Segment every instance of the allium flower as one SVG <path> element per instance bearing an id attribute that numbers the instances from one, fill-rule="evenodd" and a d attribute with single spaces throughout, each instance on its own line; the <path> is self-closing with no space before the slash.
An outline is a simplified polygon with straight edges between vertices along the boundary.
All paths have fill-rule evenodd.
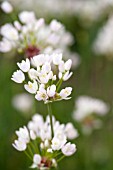
<path id="1" fill-rule="evenodd" d="M 23 113 L 23 114 L 28 115 L 28 114 L 32 109 L 34 101 L 32 96 L 30 94 L 22 93 L 20 94 L 18 94 L 13 97 L 12 102 L 13 107 Z"/>
<path id="2" fill-rule="evenodd" d="M 62 147 L 62 151 L 64 155 L 69 156 L 73 155 L 76 151 L 76 145 L 75 144 L 71 144 L 70 142 L 68 143 Z"/>
<path id="3" fill-rule="evenodd" d="M 25 76 L 23 72 L 20 70 L 16 70 L 18 71 L 14 72 L 11 79 L 17 83 L 23 83 L 24 79 L 25 81 Z"/>
<path id="4" fill-rule="evenodd" d="M 1 25 L 1 29 L 0 34 L 1 34 L 3 38 L 1 42 L 0 43 L 0 51 L 5 53 L 14 49 L 18 52 L 23 53 L 25 57 L 31 59 L 33 56 L 44 53 L 49 54 L 56 53 L 64 53 L 64 56 L 67 56 L 67 50 L 69 54 L 69 46 L 73 44 L 73 37 L 71 33 L 67 32 L 64 26 L 59 22 L 55 20 L 52 20 L 50 24 L 46 25 L 44 20 L 43 18 L 37 19 L 34 13 L 35 12 L 26 11 L 24 11 L 20 13 L 18 17 L 20 21 L 16 20 L 15 20 L 13 24 L 12 23 L 8 23 L 2 26 Z M 75 56 L 71 58 L 75 64 L 74 66 L 76 66 L 79 64 L 74 62 L 78 57 L 76 54 L 72 54 Z M 4 38 L 7 42 L 5 45 L 4 40 Z"/>
<path id="5" fill-rule="evenodd" d="M 59 92 L 62 82 L 67 80 L 72 76 L 72 72 L 70 72 L 72 62 L 70 59 L 65 62 L 62 59 L 62 54 L 54 54 L 50 55 L 44 54 L 39 54 L 41 55 L 34 56 L 30 62 L 27 58 L 25 62 L 24 59 L 21 63 L 17 63 L 18 67 L 22 70 L 15 71 L 11 79 L 17 83 L 22 83 L 25 79 L 26 76 L 27 78 L 28 83 L 26 83 L 25 82 L 24 87 L 29 93 L 34 94 L 35 94 L 35 98 L 39 101 L 43 100 L 45 104 L 46 103 L 64 99 L 65 100 L 71 99 L 70 98 L 70 96 L 72 92 L 72 87 L 67 87 Z M 33 63 L 34 67 L 32 68 L 31 69 Z"/>
<path id="6" fill-rule="evenodd" d="M 13 7 L 12 6 L 8 1 L 5 1 L 1 3 L 1 8 L 6 14 L 7 12 L 7 14 L 12 12 L 13 11 Z"/>
<path id="7" fill-rule="evenodd" d="M 75 109 L 73 114 L 73 118 L 79 122 L 81 122 L 81 123 L 83 127 L 83 132 L 88 134 L 92 132 L 93 129 L 97 129 L 101 127 L 102 126 L 102 122 L 99 118 L 99 116 L 103 116 L 108 113 L 109 109 L 109 105 L 108 105 L 102 101 L 98 99 L 95 99 L 91 97 L 86 96 L 83 96 L 79 97 L 75 103 Z"/>
<path id="8" fill-rule="evenodd" d="M 61 125 L 59 121 L 56 121 L 54 117 L 52 117 L 53 124 L 53 128 L 54 134 L 52 138 L 49 117 L 47 116 L 45 122 L 42 116 L 38 114 L 36 114 L 36 116 L 35 114 L 30 122 L 29 122 L 27 127 L 21 128 L 17 131 L 16 132 L 18 139 L 14 141 L 13 147 L 19 151 L 25 151 L 25 152 L 29 157 L 29 158 L 33 160 L 33 165 L 32 163 L 31 168 L 37 168 L 41 170 L 44 169 L 49 169 L 52 167 L 56 167 L 59 160 L 65 156 L 69 156 L 73 155 L 76 151 L 76 146 L 75 144 L 67 143 L 68 139 L 67 131 L 67 127 L 69 124 L 66 125 L 62 124 Z M 77 132 L 77 131 L 72 124 L 73 127 L 73 131 Z M 75 134 L 74 138 L 78 137 Z M 69 134 L 69 130 L 68 128 L 68 132 Z M 71 134 L 71 130 L 70 128 L 70 132 Z"/>
<path id="9" fill-rule="evenodd" d="M 110 15 L 108 19 L 108 20 L 104 26 L 100 29 L 96 39 L 94 42 L 93 47 L 94 52 L 98 55 L 111 56 L 112 58 L 113 52 L 113 47 L 112 49 L 113 39 L 113 15 Z"/>

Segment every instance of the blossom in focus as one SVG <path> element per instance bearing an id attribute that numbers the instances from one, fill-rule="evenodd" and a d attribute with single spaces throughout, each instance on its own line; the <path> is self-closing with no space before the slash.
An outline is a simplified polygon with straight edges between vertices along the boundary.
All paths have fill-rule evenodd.
<path id="1" fill-rule="evenodd" d="M 18 71 L 14 72 L 11 79 L 15 82 L 18 83 L 23 83 L 24 79 L 25 81 L 25 76 L 23 72 L 20 70 L 16 70 Z"/>
<path id="2" fill-rule="evenodd" d="M 69 140 L 67 132 L 67 126 L 70 124 L 60 124 L 60 122 L 54 119 L 56 118 L 52 117 L 53 125 L 54 136 L 52 137 L 50 121 L 49 117 L 47 116 L 45 122 L 42 116 L 38 114 L 36 114 L 31 118 L 33 119 L 29 122 L 28 123 L 27 127 L 25 126 L 17 131 L 16 132 L 18 139 L 14 141 L 13 146 L 15 149 L 22 152 L 22 151 L 26 151 L 29 156 L 33 161 L 31 168 L 39 168 L 40 170 L 44 168 L 46 169 L 50 169 L 52 167 L 56 167 L 58 162 L 57 162 L 63 155 L 65 156 L 69 156 L 73 155 L 76 151 L 76 145 L 69 142 L 67 141 Z M 77 131 L 72 124 L 73 128 L 73 132 L 74 130 L 76 134 L 77 132 Z M 68 133 L 69 133 L 71 133 L 71 129 L 70 127 L 70 132 L 68 127 Z M 73 136 L 73 140 L 74 139 L 78 136 L 75 136 L 77 135 Z M 31 149 L 32 153 L 28 151 L 30 151 Z"/>
<path id="3" fill-rule="evenodd" d="M 72 63 L 71 59 L 68 59 L 68 60 L 64 62 L 62 54 L 55 54 L 57 53 L 49 55 L 45 54 L 42 54 L 35 56 L 31 59 L 31 61 L 28 59 L 25 60 L 27 61 L 22 60 L 22 62 L 17 64 L 20 69 L 13 73 L 12 80 L 16 82 L 17 83 L 23 83 L 23 81 L 25 82 L 24 86 L 25 90 L 32 94 L 34 94 L 36 99 L 39 101 L 44 101 L 44 103 L 46 103 L 61 100 L 67 100 L 71 98 L 70 96 L 72 92 L 72 87 L 67 87 L 63 89 L 60 90 L 63 81 L 67 81 L 72 75 L 73 74 L 70 70 L 72 65 Z"/>
<path id="4" fill-rule="evenodd" d="M 109 105 L 102 101 L 98 99 L 93 98 L 88 96 L 81 96 L 76 100 L 75 105 L 75 109 L 73 113 L 73 118 L 77 121 L 81 123 L 83 132 L 87 134 L 90 134 L 91 133 L 93 129 L 97 129 L 101 127 L 102 125 L 102 121 L 98 118 L 102 116 L 103 116 L 108 113 L 109 109 Z"/>

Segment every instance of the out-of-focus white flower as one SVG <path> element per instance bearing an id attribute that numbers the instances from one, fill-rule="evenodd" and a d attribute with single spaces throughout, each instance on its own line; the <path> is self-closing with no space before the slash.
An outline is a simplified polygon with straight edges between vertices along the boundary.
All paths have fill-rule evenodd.
<path id="1" fill-rule="evenodd" d="M 15 108 L 20 111 L 23 112 L 28 113 L 30 110 L 31 112 L 31 110 L 33 106 L 33 101 L 34 103 L 33 98 L 31 95 L 24 93 L 21 94 L 18 94 L 13 97 L 12 103 L 14 107 Z"/>
<path id="2" fill-rule="evenodd" d="M 32 57 L 41 54 L 39 58 L 38 56 L 38 61 L 37 59 L 31 60 L 34 65 L 35 62 L 35 67 L 40 66 L 44 63 L 42 63 L 43 59 L 41 58 L 45 57 L 45 55 L 43 56 L 42 54 L 49 54 L 50 58 L 50 54 L 57 53 L 55 58 L 55 54 L 54 57 L 53 63 L 57 66 L 62 59 L 62 52 L 64 53 L 63 58 L 66 59 L 70 56 L 71 59 L 71 55 L 67 55 L 70 53 L 68 47 L 73 44 L 74 40 L 72 35 L 70 34 L 72 33 L 67 32 L 64 26 L 59 22 L 55 20 L 52 20 L 50 24 L 48 25 L 45 23 L 43 18 L 37 19 L 36 18 L 34 12 L 26 11 L 24 11 L 19 14 L 19 17 L 18 17 L 20 21 L 16 20 L 12 23 L 10 24 L 6 24 L 1 27 L 1 34 L 3 38 L 1 41 L 2 45 L 6 45 L 3 42 L 4 37 L 5 38 L 9 41 L 10 45 L 10 49 L 6 50 L 6 53 L 7 52 L 12 50 L 15 49 L 15 52 L 23 53 L 26 58 L 32 59 Z M 51 58 L 47 59 L 48 55 L 46 58 L 46 62 L 50 62 Z M 0 49 L 2 50 L 1 51 L 5 52 L 5 50 Z M 60 54 L 58 59 L 57 55 Z"/>
<path id="3" fill-rule="evenodd" d="M 93 48 L 94 52 L 98 55 L 103 55 L 107 56 L 111 55 L 112 57 L 113 51 L 112 45 L 113 43 L 113 15 L 110 15 L 109 19 L 108 20 L 102 28 L 100 29 L 96 39 L 93 44 Z"/>
<path id="4" fill-rule="evenodd" d="M 23 151 L 26 150 L 27 146 L 25 142 L 23 141 L 15 140 L 13 144 L 12 144 L 15 149 L 19 151 Z"/>
<path id="5" fill-rule="evenodd" d="M 36 139 L 36 135 L 34 131 L 32 130 L 30 130 L 30 137 L 33 141 L 34 140 Z"/>
<path id="6" fill-rule="evenodd" d="M 66 87 L 66 88 L 61 90 L 60 94 L 61 98 L 66 100 L 67 98 L 68 100 L 68 95 L 69 97 L 72 91 L 72 88 L 70 87 Z"/>
<path id="7" fill-rule="evenodd" d="M 23 59 L 21 63 L 17 63 L 18 67 L 24 72 L 28 72 L 30 68 L 30 63 L 29 59 L 25 59 L 27 60 L 25 62 Z"/>
<path id="8" fill-rule="evenodd" d="M 25 24 L 29 24 L 30 22 L 34 22 L 36 20 L 34 12 L 24 11 L 23 11 L 19 14 L 19 18 L 21 22 Z"/>
<path id="9" fill-rule="evenodd" d="M 62 54 L 53 54 L 53 64 L 55 65 L 59 65 L 62 60 Z"/>
<path id="10" fill-rule="evenodd" d="M 33 163 L 31 167 L 32 168 L 37 168 L 38 166 L 39 165 L 40 165 L 42 157 L 41 159 L 41 156 L 39 154 L 35 154 L 33 158 Z"/>
<path id="11" fill-rule="evenodd" d="M 98 116 L 102 116 L 106 114 L 109 110 L 109 105 L 98 99 L 93 98 L 88 96 L 80 96 L 75 103 L 75 109 L 73 115 L 73 117 L 76 121 L 81 122 L 82 127 L 83 131 L 85 134 L 89 134 L 91 133 L 93 129 L 97 129 L 101 127 L 102 126 L 102 122 L 98 117 L 97 119 L 96 115 Z"/>
<path id="12" fill-rule="evenodd" d="M 50 22 L 50 27 L 52 31 L 59 31 L 63 26 L 61 23 L 55 20 L 52 20 L 51 24 Z"/>
<path id="13" fill-rule="evenodd" d="M 29 81 L 28 84 L 25 84 L 24 87 L 29 93 L 34 94 L 37 92 L 38 88 L 37 82 L 35 80 L 33 83 Z"/>
<path id="14" fill-rule="evenodd" d="M 68 143 L 62 147 L 62 152 L 65 156 L 69 156 L 73 155 L 76 151 L 76 145 L 74 144 Z"/>
<path id="15" fill-rule="evenodd" d="M 67 123 L 65 129 L 66 134 L 69 140 L 70 139 L 74 139 L 78 137 L 78 132 L 74 127 L 72 123 Z"/>
<path id="16" fill-rule="evenodd" d="M 4 53 L 8 52 L 12 49 L 12 45 L 11 44 L 8 40 L 4 38 L 1 42 L 0 40 L 0 51 Z"/>
<path id="17" fill-rule="evenodd" d="M 17 71 L 13 73 L 11 80 L 12 80 L 17 83 L 21 83 L 25 80 L 25 76 L 23 72 L 21 70 L 17 70 Z"/>
<path id="18" fill-rule="evenodd" d="M 17 28 L 15 28 L 10 24 L 6 24 L 2 26 L 0 32 L 2 36 L 3 36 L 10 41 L 18 41 L 19 36 L 18 35 L 18 31 L 15 29 Z"/>
<path id="19" fill-rule="evenodd" d="M 13 11 L 13 7 L 12 6 L 8 1 L 4 1 L 3 3 L 2 1 L 1 8 L 6 14 L 7 12 L 7 14 L 12 12 Z"/>
<path id="20" fill-rule="evenodd" d="M 80 96 L 77 100 L 75 104 L 76 109 L 74 113 L 76 120 L 80 121 L 82 120 L 87 116 L 93 113 L 94 113 L 101 116 L 102 115 L 108 114 L 107 113 L 109 110 L 109 106 L 105 103 L 102 101 L 101 100 L 86 96 Z"/>

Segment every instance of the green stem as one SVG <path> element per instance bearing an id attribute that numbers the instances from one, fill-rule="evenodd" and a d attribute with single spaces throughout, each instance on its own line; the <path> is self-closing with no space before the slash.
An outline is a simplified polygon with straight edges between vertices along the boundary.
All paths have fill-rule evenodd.
<path id="1" fill-rule="evenodd" d="M 25 155 L 31 160 L 32 160 L 32 157 L 26 152 L 28 151 L 24 151 Z"/>
<path id="2" fill-rule="evenodd" d="M 52 113 L 51 104 L 49 102 L 47 105 L 49 117 L 50 117 L 50 123 L 51 127 L 52 139 L 54 136 L 53 123 L 52 118 Z"/>
<path id="3" fill-rule="evenodd" d="M 57 86 L 57 92 L 58 92 L 63 81 L 61 78 Z"/>
<path id="4" fill-rule="evenodd" d="M 59 162 L 66 157 L 65 156 L 64 154 L 62 157 L 57 160 L 57 162 Z"/>

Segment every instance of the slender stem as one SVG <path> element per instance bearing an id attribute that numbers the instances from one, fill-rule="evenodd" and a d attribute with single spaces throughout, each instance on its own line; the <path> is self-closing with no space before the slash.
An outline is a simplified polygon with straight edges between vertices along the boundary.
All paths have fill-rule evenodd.
<path id="1" fill-rule="evenodd" d="M 65 156 L 64 154 L 62 157 L 57 160 L 57 162 L 59 162 L 66 157 Z"/>
<path id="2" fill-rule="evenodd" d="M 51 104 L 49 102 L 47 105 L 49 117 L 50 117 L 50 123 L 51 127 L 52 139 L 54 135 L 53 124 L 52 117 L 52 113 Z"/>
<path id="3" fill-rule="evenodd" d="M 24 152 L 31 161 L 32 159 L 32 157 L 26 152 L 28 151 L 24 151 Z"/>

